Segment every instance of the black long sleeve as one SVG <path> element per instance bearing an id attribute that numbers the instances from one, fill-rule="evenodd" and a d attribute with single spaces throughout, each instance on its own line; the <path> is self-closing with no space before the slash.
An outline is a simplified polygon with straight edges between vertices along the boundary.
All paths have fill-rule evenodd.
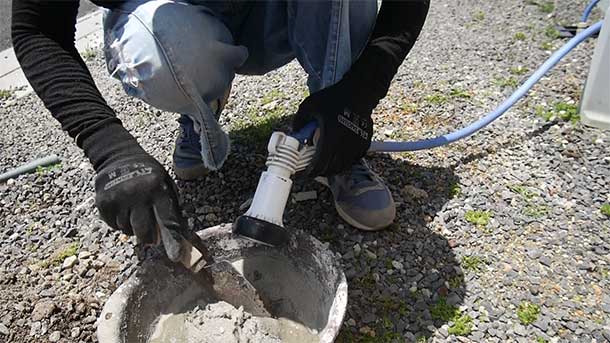
<path id="1" fill-rule="evenodd" d="M 390 84 L 398 69 L 413 46 L 423 27 L 429 8 L 429 0 L 383 0 L 376 22 L 374 30 L 365 49 L 344 77 L 351 86 L 356 107 L 372 110 L 383 97 L 387 94 Z"/>
<path id="2" fill-rule="evenodd" d="M 15 52 L 25 74 L 34 90 L 61 125 L 83 150 L 97 171 L 117 159 L 123 158 L 127 155 L 145 153 L 133 137 L 123 126 L 101 95 L 74 45 L 78 0 L 14 0 L 12 12 L 12 39 Z M 386 95 L 391 81 L 400 65 L 412 47 L 423 25 L 429 6 L 429 0 L 415 0 L 393 1 L 384 0 L 381 7 L 373 33 L 364 51 L 343 79 L 352 79 L 354 99 L 372 108 Z M 95 4 L 108 8 L 118 7 L 124 0 L 91 0 Z"/>
<path id="3" fill-rule="evenodd" d="M 75 47 L 75 35 L 78 6 L 78 0 L 63 1 L 14 0 L 12 4 L 12 39 L 15 53 L 30 84 L 54 117 L 84 151 L 97 171 L 112 161 L 125 155 L 144 152 L 130 133 L 124 128 L 112 109 L 108 105 L 99 92 L 86 66 Z M 121 2 L 115 1 L 98 1 L 93 2 L 110 7 L 115 6 Z"/>

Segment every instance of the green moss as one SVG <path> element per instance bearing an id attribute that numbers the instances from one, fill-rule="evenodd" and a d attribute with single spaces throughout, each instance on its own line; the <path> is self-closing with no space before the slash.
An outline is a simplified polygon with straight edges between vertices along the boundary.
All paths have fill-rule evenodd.
<path id="1" fill-rule="evenodd" d="M 370 290 L 375 288 L 376 286 L 376 282 L 372 274 L 371 273 L 367 273 L 359 278 L 358 280 L 357 278 L 357 283 L 359 286 L 361 288 Z"/>
<path id="2" fill-rule="evenodd" d="M 555 104 L 554 109 L 557 114 L 562 120 L 567 121 L 574 123 L 579 122 L 580 118 L 578 114 L 578 109 L 577 105 L 573 104 L 569 104 L 564 102 L 559 102 Z"/>
<path id="3" fill-rule="evenodd" d="M 522 75 L 528 72 L 529 70 L 528 68 L 521 66 L 517 66 L 515 67 L 511 67 L 510 69 L 510 73 L 514 75 Z"/>
<path id="4" fill-rule="evenodd" d="M 51 171 L 62 168 L 61 167 L 61 163 L 58 163 L 54 164 L 46 166 L 38 166 L 36 169 L 36 173 L 40 175 L 43 175 Z"/>
<path id="5" fill-rule="evenodd" d="M 418 109 L 418 104 L 406 101 L 401 105 L 401 107 L 403 114 L 412 114 L 416 113 Z"/>
<path id="6" fill-rule="evenodd" d="M 273 89 L 262 97 L 261 102 L 263 106 L 272 102 L 273 101 L 284 98 L 285 94 L 279 90 L 275 89 Z"/>
<path id="7" fill-rule="evenodd" d="M 492 213 L 488 211 L 476 210 L 468 210 L 465 214 L 465 218 L 468 222 L 476 225 L 482 227 L 486 226 L 489 222 L 493 215 Z"/>
<path id="8" fill-rule="evenodd" d="M 235 120 L 231 125 L 231 131 L 236 134 L 237 138 L 246 144 L 251 144 L 261 146 L 266 145 L 272 133 L 276 129 L 285 113 L 282 106 L 278 106 L 273 109 L 268 110 L 259 115 L 259 108 L 252 108 L 247 112 L 245 117 L 241 117 Z"/>
<path id="9" fill-rule="evenodd" d="M 438 320 L 447 321 L 451 321 L 458 317 L 460 314 L 458 307 L 447 303 L 445 298 L 441 297 L 436 304 L 434 304 L 430 310 L 430 313 L 433 319 Z"/>
<path id="10" fill-rule="evenodd" d="M 535 107 L 535 114 L 548 121 L 558 118 L 564 121 L 569 121 L 573 124 L 580 122 L 580 117 L 578 113 L 578 109 L 577 105 L 564 102 L 558 102 L 553 105 L 551 109 L 545 107 L 540 105 Z"/>
<path id="11" fill-rule="evenodd" d="M 92 60 L 93 59 L 97 56 L 97 52 L 96 50 L 91 48 L 90 48 L 85 49 L 81 54 L 82 58 L 86 61 Z"/>
<path id="12" fill-rule="evenodd" d="M 537 337 L 536 342 L 539 343 L 548 343 L 548 341 L 542 337 L 538 336 L 540 337 Z"/>
<path id="13" fill-rule="evenodd" d="M 473 19 L 476 21 L 483 21 L 485 18 L 485 14 L 484 12 L 479 10 L 473 14 Z"/>
<path id="14" fill-rule="evenodd" d="M 391 296 L 382 296 L 378 298 L 378 302 L 381 306 L 384 315 L 389 315 L 398 311 L 401 316 L 405 316 L 409 313 L 406 302 L 404 300 Z"/>
<path id="15" fill-rule="evenodd" d="M 461 187 L 459 183 L 452 183 L 450 187 L 449 193 L 451 196 L 453 198 L 458 196 L 461 195 Z"/>
<path id="16" fill-rule="evenodd" d="M 541 49 L 546 50 L 544 51 L 549 51 L 553 49 L 554 47 L 553 43 L 551 42 L 543 42 L 541 45 Z"/>
<path id="17" fill-rule="evenodd" d="M 80 245 L 76 242 L 74 242 L 69 245 L 65 246 L 61 249 L 57 251 L 47 260 L 41 262 L 40 265 L 42 268 L 46 268 L 50 266 L 56 266 L 61 264 L 68 257 L 76 255 L 77 252 Z"/>
<path id="18" fill-rule="evenodd" d="M 521 195 L 524 199 L 529 200 L 530 200 L 535 197 L 536 194 L 523 185 L 509 185 L 508 188 L 515 193 Z"/>
<path id="19" fill-rule="evenodd" d="M 454 322 L 449 328 L 448 331 L 450 334 L 462 336 L 468 335 L 472 330 L 472 319 L 470 316 L 462 314 L 458 307 L 446 303 L 446 298 L 440 298 L 438 302 L 430 309 L 430 313 L 433 319 L 448 322 Z"/>
<path id="20" fill-rule="evenodd" d="M 463 284 L 464 279 L 462 275 L 457 275 L 448 280 L 448 284 L 451 289 L 456 289 L 462 286 Z"/>
<path id="21" fill-rule="evenodd" d="M 435 93 L 427 96 L 425 98 L 426 101 L 432 104 L 439 105 L 443 104 L 447 101 L 447 97 L 439 93 Z"/>
<path id="22" fill-rule="evenodd" d="M 520 321 L 524 325 L 528 325 L 536 321 L 540 312 L 540 309 L 538 305 L 532 303 L 527 301 L 522 301 L 517 310 L 517 315 Z"/>
<path id="23" fill-rule="evenodd" d="M 544 32 L 545 36 L 552 40 L 558 39 L 560 37 L 560 33 L 556 28 L 556 27 L 552 25 L 548 25 Z"/>
<path id="24" fill-rule="evenodd" d="M 539 10 L 543 13 L 548 14 L 553 12 L 554 10 L 554 3 L 551 1 L 538 1 L 528 0 L 527 3 L 533 5 L 537 6 Z"/>
<path id="25" fill-rule="evenodd" d="M 2 89 L 0 89 L 0 100 L 4 100 L 10 98 L 12 96 L 13 92 L 12 90 Z"/>
<path id="26" fill-rule="evenodd" d="M 610 203 L 604 203 L 600 208 L 600 212 L 604 215 L 608 217 L 610 217 Z"/>
<path id="27" fill-rule="evenodd" d="M 480 272 L 482 267 L 482 266 L 485 262 L 483 259 L 478 256 L 471 255 L 473 256 L 466 256 L 462 257 L 461 266 L 464 270 L 472 272 Z"/>
<path id="28" fill-rule="evenodd" d="M 471 98 L 472 96 L 473 95 L 469 92 L 465 90 L 458 88 L 452 88 L 449 94 L 451 97 L 458 98 Z"/>
<path id="29" fill-rule="evenodd" d="M 525 33 L 521 32 L 516 32 L 513 37 L 515 40 L 522 41 L 526 39 L 527 37 Z"/>
<path id="30" fill-rule="evenodd" d="M 507 87 L 512 88 L 516 88 L 519 84 L 517 79 L 513 77 L 508 77 L 504 78 L 500 77 L 495 79 L 495 84 L 500 87 L 505 88 Z"/>
<path id="31" fill-rule="evenodd" d="M 549 210 L 548 206 L 530 203 L 525 206 L 523 213 L 527 216 L 534 218 L 540 218 L 548 214 Z"/>
<path id="32" fill-rule="evenodd" d="M 472 332 L 473 324 L 472 318 L 469 315 L 465 314 L 460 316 L 454 320 L 454 324 L 448 328 L 448 333 L 458 336 L 467 336 Z"/>

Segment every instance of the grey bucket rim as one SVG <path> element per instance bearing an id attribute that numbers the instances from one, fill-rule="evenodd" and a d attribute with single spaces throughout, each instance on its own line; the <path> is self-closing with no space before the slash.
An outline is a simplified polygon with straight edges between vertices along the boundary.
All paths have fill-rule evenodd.
<path id="1" fill-rule="evenodd" d="M 115 290 L 105 304 L 97 320 L 97 336 L 99 343 L 124 343 L 120 336 L 127 300 L 133 295 L 135 290 L 140 286 L 141 280 L 133 274 L 122 284 Z M 348 284 L 343 270 L 337 260 L 336 264 L 339 280 L 334 299 L 329 311 L 329 318 L 327 323 L 323 330 L 319 332 L 320 343 L 332 343 L 338 335 L 344 319 L 347 308 L 348 294 Z M 198 233 L 203 240 L 217 235 L 226 234 L 231 232 L 231 224 L 221 224 L 206 229 Z M 308 238 L 320 249 L 329 250 L 318 240 L 309 234 L 299 231 L 305 235 L 303 236 Z"/>

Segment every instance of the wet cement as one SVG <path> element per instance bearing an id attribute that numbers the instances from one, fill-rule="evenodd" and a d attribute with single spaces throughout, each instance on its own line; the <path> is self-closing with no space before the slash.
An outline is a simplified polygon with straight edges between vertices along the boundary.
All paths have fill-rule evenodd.
<path id="1" fill-rule="evenodd" d="M 234 269 L 252 283 L 265 302 L 265 306 L 274 318 L 257 317 L 240 307 L 243 303 L 236 297 L 224 298 L 224 293 L 214 289 L 217 285 L 201 285 L 205 280 L 170 263 L 151 262 L 144 267 L 128 285 L 133 288 L 120 286 L 128 297 L 114 299 L 114 307 L 105 308 L 104 317 L 107 321 L 115 317 L 120 319 L 121 326 L 105 325 L 98 329 L 98 336 L 104 338 L 119 334 L 121 338 L 111 342 L 168 343 L 226 343 L 257 342 L 315 343 L 332 341 L 341 322 L 330 320 L 329 315 L 339 316 L 333 310 L 336 299 L 337 276 L 332 254 L 325 254 L 315 241 L 302 237 L 283 249 L 268 249 L 218 235 L 219 239 L 209 238 L 209 246 L 217 249 L 216 255 L 227 259 Z M 230 226 L 226 231 L 230 235 Z"/>
<path id="2" fill-rule="evenodd" d="M 230 304 L 222 301 L 208 303 L 202 300 L 191 310 L 175 314 L 166 314 L 161 316 L 153 331 L 148 343 L 163 343 L 167 342 L 178 343 L 256 343 L 260 342 L 269 343 L 319 343 L 319 338 L 315 332 L 296 322 L 283 318 L 278 319 L 257 317 L 245 312 L 242 307 L 236 308 Z"/>

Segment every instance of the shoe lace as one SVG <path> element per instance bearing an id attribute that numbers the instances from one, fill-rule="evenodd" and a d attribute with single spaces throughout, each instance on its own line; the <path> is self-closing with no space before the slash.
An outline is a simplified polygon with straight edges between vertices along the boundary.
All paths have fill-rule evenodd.
<path id="1" fill-rule="evenodd" d="M 198 140 L 198 138 L 194 128 L 194 123 L 179 120 L 180 125 L 180 129 L 179 138 L 181 141 L 188 142 L 196 140 Z"/>
<path id="2" fill-rule="evenodd" d="M 373 181 L 372 175 L 370 170 L 363 161 L 359 161 L 350 168 L 350 179 L 353 184 L 358 184 L 364 182 L 369 182 Z"/>

